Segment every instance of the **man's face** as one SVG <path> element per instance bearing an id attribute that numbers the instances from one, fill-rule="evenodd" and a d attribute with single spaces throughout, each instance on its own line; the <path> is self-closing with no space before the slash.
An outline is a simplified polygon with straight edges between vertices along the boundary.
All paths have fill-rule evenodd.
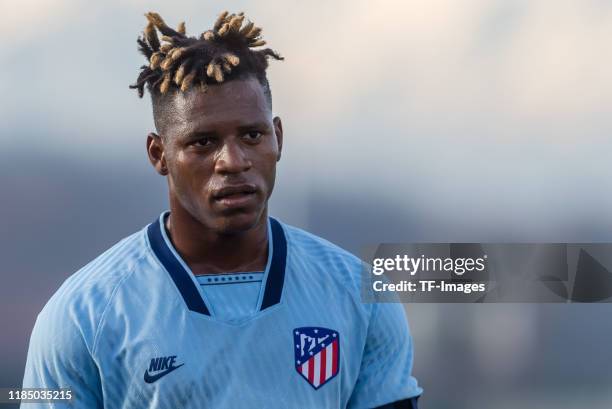
<path id="1" fill-rule="evenodd" d="M 153 163 L 159 171 L 167 170 L 171 202 L 179 206 L 205 227 L 222 234 L 229 234 L 243 232 L 253 227 L 267 215 L 267 202 L 272 192 L 275 180 L 276 163 L 280 158 L 282 143 L 282 126 L 279 118 L 272 118 L 272 113 L 261 85 L 255 78 L 236 80 L 209 87 L 208 92 L 203 92 L 197 87 L 186 93 L 177 92 L 174 97 L 172 110 L 166 115 L 162 138 L 149 138 L 149 153 L 151 157 L 151 143 L 161 145 L 159 159 Z"/>

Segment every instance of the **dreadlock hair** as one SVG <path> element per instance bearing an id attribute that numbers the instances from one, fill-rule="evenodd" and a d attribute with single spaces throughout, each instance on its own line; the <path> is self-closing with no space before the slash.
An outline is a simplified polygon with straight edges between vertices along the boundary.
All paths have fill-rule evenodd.
<path id="1" fill-rule="evenodd" d="M 137 38 L 140 52 L 148 59 L 148 65 L 143 65 L 136 81 L 130 88 L 138 90 L 139 97 L 143 97 L 145 84 L 152 97 L 154 108 L 162 97 L 175 91 L 185 92 L 194 87 L 198 86 L 205 92 L 209 85 L 222 83 L 226 81 L 253 76 L 263 85 L 267 99 L 271 103 L 271 95 L 266 73 L 269 58 L 282 61 L 284 59 L 271 48 L 255 49 L 267 43 L 261 38 L 261 28 L 256 27 L 252 21 L 245 22 L 244 13 L 230 14 L 224 10 L 217 19 L 212 29 L 203 32 L 198 38 L 187 36 L 184 22 L 180 23 L 176 30 L 169 27 L 158 13 L 150 12 L 145 14 L 148 21 L 142 37 Z M 158 30 L 162 37 L 158 37 Z"/>

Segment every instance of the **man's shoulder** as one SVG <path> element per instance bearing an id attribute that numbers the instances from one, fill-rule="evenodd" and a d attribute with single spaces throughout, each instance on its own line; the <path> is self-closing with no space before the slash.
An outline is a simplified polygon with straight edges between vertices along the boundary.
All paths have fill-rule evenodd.
<path id="1" fill-rule="evenodd" d="M 326 258 L 330 257 L 342 259 L 349 263 L 357 265 L 361 265 L 361 260 L 356 256 L 350 252 L 335 244 L 326 239 L 300 228 L 281 222 L 284 231 L 287 237 L 287 240 L 293 251 L 303 253 L 315 257 L 321 257 Z"/>
<path id="2" fill-rule="evenodd" d="M 79 324 L 95 326 L 98 319 L 118 288 L 137 268 L 141 259 L 147 256 L 147 242 L 145 229 L 141 229 L 119 241 L 67 278 L 48 301 L 38 316 L 50 320 L 57 319 L 61 317 L 70 317 L 78 320 Z"/>
<path id="3" fill-rule="evenodd" d="M 145 229 L 141 229 L 119 241 L 70 276 L 63 285 L 64 286 L 79 282 L 79 286 L 71 286 L 75 289 L 97 285 L 97 286 L 112 287 L 138 266 L 138 260 L 146 256 L 148 247 Z"/>
<path id="4" fill-rule="evenodd" d="M 364 266 L 363 261 L 350 252 L 323 238 L 297 227 L 282 223 L 288 244 L 288 262 L 291 269 L 297 269 L 301 271 L 300 276 L 310 280 L 320 280 L 331 283 L 335 283 L 337 288 L 343 291 L 348 289 L 355 294 L 359 293 L 361 278 Z"/>

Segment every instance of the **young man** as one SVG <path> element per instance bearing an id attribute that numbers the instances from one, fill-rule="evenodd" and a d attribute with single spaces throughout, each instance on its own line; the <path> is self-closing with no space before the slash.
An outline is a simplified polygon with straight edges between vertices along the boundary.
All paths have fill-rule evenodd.
<path id="1" fill-rule="evenodd" d="M 222 13 L 212 29 L 197 37 L 186 37 L 184 24 L 174 31 L 155 13 L 146 14 L 149 22 L 138 44 L 148 60 L 134 86 L 142 97 L 145 85 L 151 93 L 156 132 L 147 136 L 147 152 L 156 172 L 167 178 L 170 209 L 142 230 L 121 241 L 69 278 L 40 312 L 31 337 L 23 387 L 70 388 L 76 408 L 416 408 L 416 400 L 422 391 L 411 374 L 413 357 L 412 342 L 401 304 L 362 304 L 360 297 L 361 260 L 320 238 L 269 217 L 267 204 L 274 185 L 276 164 L 281 157 L 283 130 L 280 118 L 272 116 L 271 95 L 266 73 L 268 58 L 281 59 L 280 55 L 263 46 L 258 27 L 244 21 L 244 16 Z"/>

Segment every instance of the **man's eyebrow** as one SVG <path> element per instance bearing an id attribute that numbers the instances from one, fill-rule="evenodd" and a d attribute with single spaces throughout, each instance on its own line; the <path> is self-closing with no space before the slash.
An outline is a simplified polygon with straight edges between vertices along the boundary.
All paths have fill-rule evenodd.
<path id="1" fill-rule="evenodd" d="M 212 136 L 216 133 L 215 132 L 210 130 L 199 130 L 195 129 L 190 131 L 186 133 L 182 136 L 182 139 L 193 139 L 198 138 L 204 136 Z"/>
<path id="2" fill-rule="evenodd" d="M 272 124 L 267 121 L 261 121 L 247 122 L 237 125 L 236 129 L 240 132 L 243 132 L 251 130 L 267 130 L 272 128 Z M 186 139 L 195 138 L 205 136 L 213 136 L 217 134 L 217 131 L 213 127 L 200 128 L 199 130 L 196 126 L 183 134 L 183 138 Z"/>
<path id="3" fill-rule="evenodd" d="M 246 123 L 239 126 L 238 125 L 238 129 L 242 131 L 246 130 L 259 129 L 267 129 L 271 128 L 271 124 L 269 122 L 265 121 L 256 121 L 258 122 Z"/>

